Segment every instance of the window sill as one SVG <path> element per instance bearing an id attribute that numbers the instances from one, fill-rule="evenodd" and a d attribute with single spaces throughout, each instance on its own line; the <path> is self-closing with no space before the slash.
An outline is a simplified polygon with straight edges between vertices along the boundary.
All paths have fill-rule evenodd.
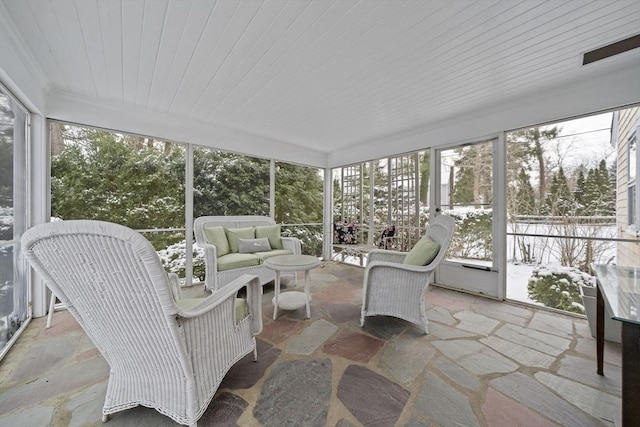
<path id="1" fill-rule="evenodd" d="M 625 234 L 630 236 L 632 237 L 639 238 L 640 240 L 640 229 L 638 229 L 634 227 L 628 227 L 624 232 Z"/>

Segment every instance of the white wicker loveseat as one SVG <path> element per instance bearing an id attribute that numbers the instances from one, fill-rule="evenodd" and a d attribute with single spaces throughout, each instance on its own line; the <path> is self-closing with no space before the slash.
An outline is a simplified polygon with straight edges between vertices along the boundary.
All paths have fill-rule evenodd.
<path id="1" fill-rule="evenodd" d="M 207 289 L 214 290 L 221 288 L 236 278 L 246 274 L 257 275 L 262 285 L 275 279 L 275 273 L 263 265 L 265 259 L 274 256 L 288 254 L 301 254 L 301 244 L 299 239 L 291 237 L 280 237 L 280 227 L 272 218 L 265 216 L 205 216 L 194 219 L 194 231 L 197 244 L 204 249 L 205 263 L 205 285 Z M 252 253 L 246 251 L 240 252 L 240 245 L 250 239 L 263 239 L 267 238 L 270 249 Z"/>

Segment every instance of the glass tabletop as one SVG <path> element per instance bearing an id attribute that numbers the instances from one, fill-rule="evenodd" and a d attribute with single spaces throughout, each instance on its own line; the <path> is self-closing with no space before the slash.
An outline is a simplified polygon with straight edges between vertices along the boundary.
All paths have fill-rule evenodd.
<path id="1" fill-rule="evenodd" d="M 625 267 L 613 265 L 605 265 L 599 264 L 594 266 L 594 270 L 596 275 L 598 285 L 603 295 L 605 302 L 610 309 L 613 318 L 625 322 L 640 324 L 640 268 L 636 267 Z"/>
<path id="2" fill-rule="evenodd" d="M 264 265 L 269 268 L 280 270 L 294 269 L 298 270 L 314 268 L 320 264 L 320 260 L 314 256 L 304 255 L 280 255 L 278 256 L 272 257 L 265 260 Z"/>

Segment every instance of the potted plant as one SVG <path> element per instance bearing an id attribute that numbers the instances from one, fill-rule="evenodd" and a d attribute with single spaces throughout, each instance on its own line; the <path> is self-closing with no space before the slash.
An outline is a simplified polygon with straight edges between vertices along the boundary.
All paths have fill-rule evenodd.
<path id="1" fill-rule="evenodd" d="M 586 314 L 592 336 L 596 338 L 596 282 L 594 277 L 574 267 L 567 267 L 553 264 L 537 267 L 533 272 L 528 284 L 528 295 L 532 300 L 554 308 L 575 313 Z M 621 323 L 612 319 L 605 314 L 605 340 L 621 343 Z"/>
<path id="2" fill-rule="evenodd" d="M 584 307 L 592 336 L 596 337 L 597 298 L 597 291 L 594 278 L 593 283 L 589 285 L 581 285 L 580 289 Z M 621 322 L 613 319 L 609 316 L 605 308 L 605 340 L 614 342 L 621 343 Z"/>

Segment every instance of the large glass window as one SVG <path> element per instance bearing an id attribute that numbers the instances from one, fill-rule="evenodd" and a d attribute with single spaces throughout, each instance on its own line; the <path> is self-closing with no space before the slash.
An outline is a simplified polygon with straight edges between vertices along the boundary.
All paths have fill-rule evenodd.
<path id="1" fill-rule="evenodd" d="M 194 212 L 194 218 L 213 215 L 269 215 L 270 164 L 269 160 L 240 155 L 207 148 L 199 147 L 194 150 L 194 182 L 193 186 Z"/>
<path id="2" fill-rule="evenodd" d="M 186 206 L 188 145 L 117 132 L 53 122 L 50 126 L 51 154 L 52 220 L 87 219 L 110 221 L 130 227 L 142 233 L 155 247 L 166 269 L 184 278 L 192 277 L 195 282 L 204 280 L 204 262 L 202 250 L 193 244 L 191 254 L 187 249 L 190 244 L 185 233 Z M 293 165 L 201 147 L 193 147 L 193 218 L 211 215 L 270 215 L 270 190 L 275 186 L 275 220 L 283 225 L 283 234 L 302 238 L 304 253 L 320 255 L 322 245 L 323 181 L 319 169 Z M 275 165 L 275 183 L 271 183 L 272 164 Z"/>
<path id="3" fill-rule="evenodd" d="M 19 263 L 20 238 L 26 229 L 27 208 L 26 204 L 27 160 L 27 123 L 28 117 L 25 111 L 0 86 L 0 358 L 5 354 L 9 347 L 11 340 L 30 316 L 28 284 L 24 273 L 25 267 Z"/>
<path id="4" fill-rule="evenodd" d="M 317 256 L 322 256 L 322 240 L 323 229 L 322 225 L 323 213 L 323 171 L 317 168 L 303 166 L 282 162 L 275 162 L 275 202 L 274 209 L 276 222 L 283 224 L 283 235 L 300 238 L 302 245 L 302 253 Z"/>
<path id="5" fill-rule="evenodd" d="M 50 122 L 51 160 L 52 220 L 88 219 L 108 221 L 121 224 L 141 232 L 159 252 L 166 267 L 184 277 L 185 271 L 185 145 L 144 137 L 55 122 Z"/>
<path id="6" fill-rule="evenodd" d="M 589 285 L 591 264 L 616 262 L 616 175 L 617 171 L 615 141 L 611 140 L 612 112 L 599 115 L 514 131 L 507 134 L 507 211 L 508 218 L 507 259 L 507 297 L 576 313 L 584 313 L 579 285 Z"/>

